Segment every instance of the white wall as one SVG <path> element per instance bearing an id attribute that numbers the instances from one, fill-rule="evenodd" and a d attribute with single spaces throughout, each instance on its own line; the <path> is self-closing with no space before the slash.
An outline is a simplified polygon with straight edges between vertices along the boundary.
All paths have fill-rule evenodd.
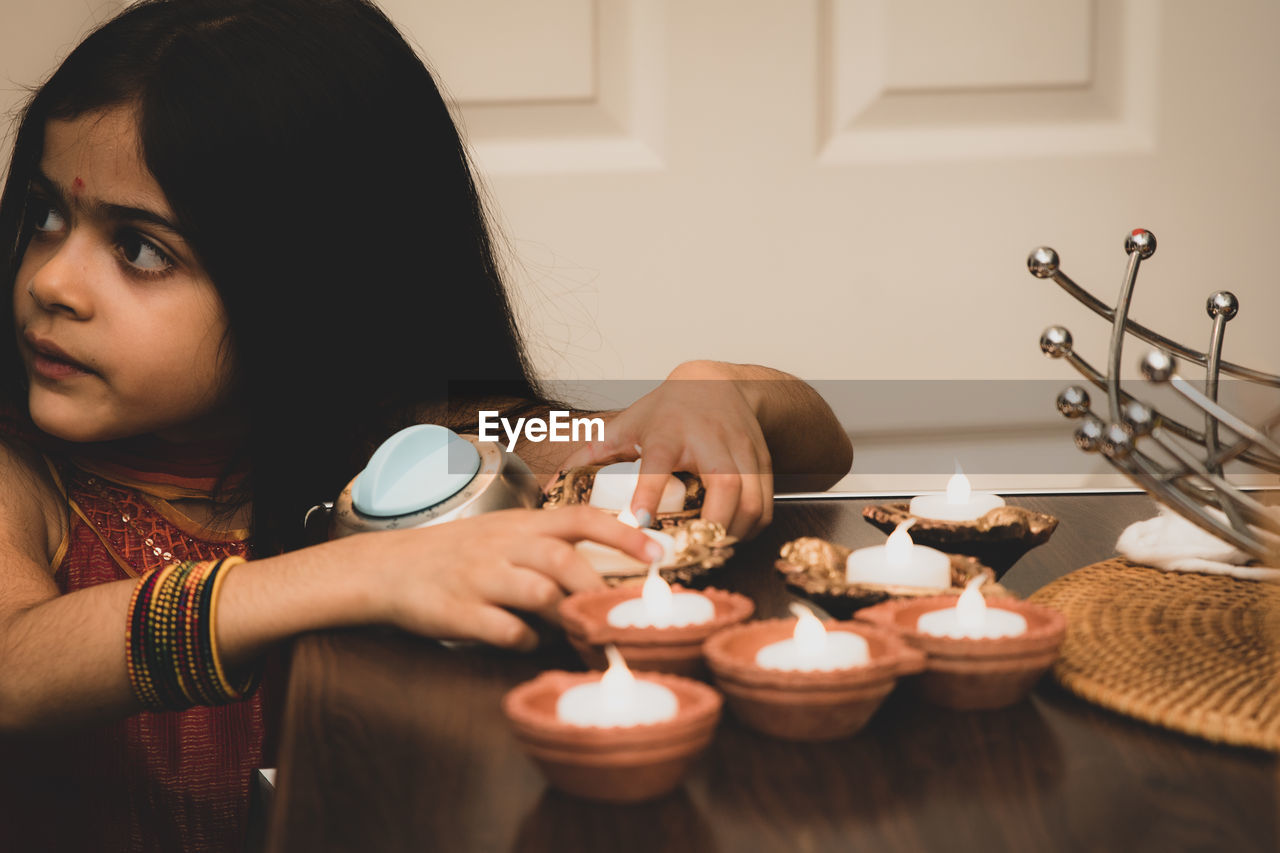
<path id="1" fill-rule="evenodd" d="M 22 99 L 27 88 L 37 85 L 75 45 L 81 37 L 124 5 L 119 0 L 0 0 L 0 108 L 5 116 L 10 116 Z"/>
<path id="2" fill-rule="evenodd" d="M 1237 292 L 1243 309 L 1227 330 L 1226 358 L 1279 373 L 1280 290 L 1270 280 L 1269 249 L 1280 220 L 1280 52 L 1274 51 L 1280 5 L 1269 0 L 685 0 L 384 0 L 382 4 L 423 49 L 457 103 L 510 243 L 512 278 L 540 366 L 549 375 L 572 380 L 659 379 L 679 360 L 707 356 L 774 365 L 812 380 L 1041 379 L 1048 391 L 973 407 L 916 400 L 919 385 L 902 386 L 912 404 L 870 411 L 832 385 L 834 400 L 858 447 L 854 474 L 843 485 L 859 489 L 938 485 L 936 474 L 891 476 L 929 452 L 948 470 L 955 455 L 988 486 L 1093 484 L 1106 465 L 1072 456 L 1069 425 L 1052 410 L 1052 390 L 1076 380 L 1067 364 L 1043 359 L 1035 342 L 1045 325 L 1064 323 L 1093 364 L 1104 365 L 1108 327 L 1051 284 L 1030 278 L 1023 263 L 1034 245 L 1054 245 L 1068 274 L 1110 302 L 1124 267 L 1123 235 L 1136 225 L 1154 230 L 1161 246 L 1139 278 L 1134 317 L 1199 349 L 1208 341 L 1204 296 L 1222 286 Z M 8 80 L 37 80 L 88 21 L 117 4 L 77 0 L 0 6 L 0 62 Z"/>

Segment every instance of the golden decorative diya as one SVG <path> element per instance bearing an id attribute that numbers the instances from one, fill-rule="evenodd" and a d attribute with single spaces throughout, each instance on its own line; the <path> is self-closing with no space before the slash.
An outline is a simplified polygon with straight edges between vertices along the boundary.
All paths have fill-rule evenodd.
<path id="1" fill-rule="evenodd" d="M 549 509 L 579 504 L 587 504 L 590 500 L 596 474 L 605 465 L 587 465 L 560 471 L 545 490 L 542 506 Z M 677 511 L 655 513 L 653 526 L 657 529 L 667 530 L 689 520 L 699 517 L 705 496 L 705 488 L 698 475 L 688 472 L 672 472 L 685 486 L 684 506 Z"/>
<path id="2" fill-rule="evenodd" d="M 932 596 L 953 591 L 958 595 L 973 578 L 981 576 L 987 579 L 981 588 L 986 597 L 1005 597 L 1013 594 L 995 581 L 995 572 L 973 557 L 951 554 L 951 588 L 947 590 L 924 587 L 847 581 L 846 564 L 852 549 L 817 537 L 803 537 L 784 544 L 775 565 L 789 587 L 836 618 L 847 618 L 858 609 L 893 599 Z"/>
<path id="3" fill-rule="evenodd" d="M 733 554 L 733 546 L 738 540 L 727 534 L 723 525 L 700 518 L 694 518 L 667 527 L 661 532 L 672 537 L 674 541 L 674 555 L 672 559 L 659 565 L 659 573 L 667 583 L 691 584 L 724 564 Z M 600 572 L 606 583 L 615 586 L 646 576 L 649 565 L 625 556 L 613 566 Z"/>
<path id="4" fill-rule="evenodd" d="M 976 519 L 961 521 L 932 519 L 911 514 L 907 502 L 868 506 L 863 509 L 864 519 L 887 534 L 906 521 L 913 521 L 909 534 L 915 543 L 949 553 L 971 556 L 992 570 L 996 579 L 1000 578 L 1016 561 L 1033 548 L 1048 541 L 1059 523 L 1057 518 L 1020 507 L 1007 505 L 995 507 Z"/>

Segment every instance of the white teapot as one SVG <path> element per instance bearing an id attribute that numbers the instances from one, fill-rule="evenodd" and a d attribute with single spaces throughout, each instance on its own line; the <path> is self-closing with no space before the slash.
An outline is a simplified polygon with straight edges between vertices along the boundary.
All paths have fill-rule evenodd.
<path id="1" fill-rule="evenodd" d="M 308 511 L 305 522 L 310 529 L 314 513 L 324 510 L 329 517 L 328 538 L 336 538 L 361 532 L 422 527 L 506 508 L 538 507 L 541 489 L 533 473 L 517 455 L 505 451 L 498 442 L 482 442 L 474 435 L 460 435 L 439 425 L 415 425 L 395 433 L 378 448 L 365 468 L 344 489 L 334 504 L 322 504 Z"/>

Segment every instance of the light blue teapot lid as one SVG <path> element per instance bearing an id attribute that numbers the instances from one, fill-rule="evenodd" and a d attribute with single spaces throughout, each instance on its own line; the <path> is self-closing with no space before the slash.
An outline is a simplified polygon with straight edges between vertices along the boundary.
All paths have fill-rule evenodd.
<path id="1" fill-rule="evenodd" d="M 352 484 L 352 501 L 357 512 L 368 516 L 387 517 L 411 514 L 445 501 L 463 489 L 474 477 L 480 466 L 480 454 L 472 444 L 447 428 L 436 425 L 415 425 L 395 433 L 382 444 Z"/>

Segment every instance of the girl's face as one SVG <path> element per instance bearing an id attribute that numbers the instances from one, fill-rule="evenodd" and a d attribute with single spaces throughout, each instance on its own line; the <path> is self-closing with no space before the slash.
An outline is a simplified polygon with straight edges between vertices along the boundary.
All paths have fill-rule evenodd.
<path id="1" fill-rule="evenodd" d="M 123 107 L 48 122 L 40 169 L 30 189 L 27 218 L 35 230 L 20 265 L 13 292 L 17 339 L 29 382 L 30 413 L 36 425 L 46 432 L 70 441 L 97 441 L 147 434 L 181 441 L 225 435 L 233 423 L 227 410 L 229 368 L 222 349 L 227 323 L 220 297 L 178 229 L 164 194 L 143 162 L 133 111 Z"/>

